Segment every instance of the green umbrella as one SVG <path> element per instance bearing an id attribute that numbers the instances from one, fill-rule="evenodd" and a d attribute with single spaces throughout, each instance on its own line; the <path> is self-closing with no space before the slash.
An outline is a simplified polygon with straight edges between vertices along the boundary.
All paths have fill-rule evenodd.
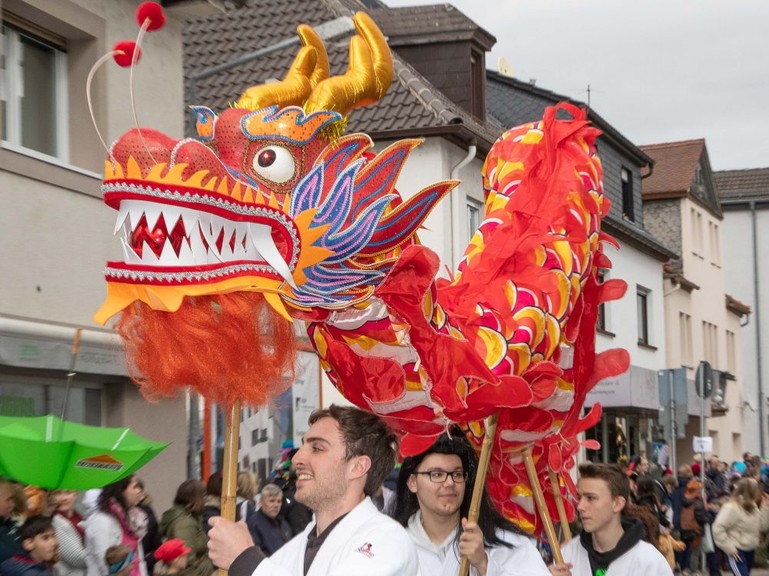
<path id="1" fill-rule="evenodd" d="M 28 484 L 47 489 L 83 490 L 101 487 L 117 481 L 134 473 L 161 452 L 169 444 L 150 441 L 135 434 L 128 428 L 104 428 L 85 425 L 62 420 L 53 415 L 38 417 L 0 417 L 0 475 Z"/>

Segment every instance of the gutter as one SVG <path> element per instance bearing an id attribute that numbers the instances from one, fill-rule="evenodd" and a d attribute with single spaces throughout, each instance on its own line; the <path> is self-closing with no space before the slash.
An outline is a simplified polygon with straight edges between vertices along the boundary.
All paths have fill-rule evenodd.
<path id="1" fill-rule="evenodd" d="M 462 199 L 463 194 L 460 190 L 461 184 L 451 190 L 451 260 L 453 268 L 457 269 L 462 248 L 460 236 L 461 209 L 463 204 Z M 451 180 L 458 180 L 459 173 L 460 169 L 469 164 L 475 157 L 477 150 L 476 144 L 472 143 L 468 148 L 466 156 L 457 164 L 451 169 L 450 176 Z"/>
<path id="2" fill-rule="evenodd" d="M 762 364 L 761 329 L 760 310 L 760 287 L 757 234 L 757 225 L 756 202 L 751 200 L 749 207 L 751 215 L 753 280 L 755 304 L 753 312 L 755 316 L 756 332 L 756 354 L 758 397 L 760 455 L 764 454 L 765 439 L 764 430 L 764 404 L 763 397 Z"/>

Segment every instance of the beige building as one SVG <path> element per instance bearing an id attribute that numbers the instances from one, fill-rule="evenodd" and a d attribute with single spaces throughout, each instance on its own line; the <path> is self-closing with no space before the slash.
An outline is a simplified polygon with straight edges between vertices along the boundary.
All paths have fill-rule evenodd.
<path id="1" fill-rule="evenodd" d="M 712 172 L 704 139 L 640 147 L 655 160 L 654 172 L 643 181 L 643 197 L 647 228 L 668 247 L 681 255 L 679 259 L 671 260 L 666 266 L 664 294 L 667 367 L 686 369 L 687 407 L 688 421 L 678 432 L 676 448 L 679 463 L 691 462 L 693 455 L 692 438 L 700 435 L 700 400 L 695 391 L 694 380 L 696 367 L 703 360 L 710 363 L 715 372 L 713 396 L 705 403 L 705 435 L 713 437 L 713 453 L 730 462 L 740 457 L 744 448 L 743 427 L 742 363 L 740 337 L 740 322 L 751 310 L 738 300 L 725 292 L 722 244 L 722 209 L 714 188 Z"/>
<path id="2" fill-rule="evenodd" d="M 92 65 L 119 40 L 135 40 L 139 29 L 134 17 L 139 0 L 1 0 L 4 68 L 0 69 L 0 247 L 0 414 L 32 415 L 61 414 L 75 328 L 83 328 L 82 343 L 75 363 L 66 416 L 73 420 L 102 426 L 127 426 L 150 439 L 173 443 L 140 472 L 161 511 L 170 504 L 178 484 L 187 478 L 187 422 L 185 398 L 147 403 L 126 376 L 120 343 L 112 331 L 95 326 L 91 318 L 105 297 L 104 263 L 121 257 L 118 240 L 111 241 L 116 214 L 101 202 L 100 183 L 105 153 L 91 122 L 85 84 Z M 192 4 L 204 8 L 209 5 L 202 1 L 166 11 L 167 22 L 161 32 L 146 34 L 141 61 L 135 70 L 134 105 L 141 123 L 181 138 L 184 126 L 181 25 Z M 95 121 L 108 143 L 133 126 L 128 69 L 120 68 L 110 60 L 94 74 L 92 92 Z"/>

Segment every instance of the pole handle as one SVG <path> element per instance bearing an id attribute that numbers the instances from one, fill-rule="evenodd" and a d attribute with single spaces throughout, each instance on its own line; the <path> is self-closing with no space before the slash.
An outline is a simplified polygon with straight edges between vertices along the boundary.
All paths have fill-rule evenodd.
<path id="1" fill-rule="evenodd" d="M 525 448 L 522 452 L 523 459 L 535 501 L 535 503 L 544 526 L 547 537 L 550 544 L 555 564 L 563 564 L 563 560 L 558 539 L 544 499 L 542 488 L 539 482 L 533 457 L 529 448 Z"/>
<path id="2" fill-rule="evenodd" d="M 560 487 L 560 479 L 558 474 L 553 470 L 549 468 L 548 472 L 552 490 L 559 516 L 561 530 L 565 541 L 569 541 L 572 537 L 570 528 Z"/>
<path id="3" fill-rule="evenodd" d="M 496 433 L 498 418 L 498 414 L 495 414 L 485 419 L 485 433 L 483 441 L 477 469 L 472 497 L 468 513 L 468 521 L 477 522 L 479 515 L 491 453 Z M 460 564 L 459 576 L 468 576 L 470 565 L 467 556 L 462 556 Z"/>
<path id="4" fill-rule="evenodd" d="M 238 467 L 238 453 L 240 418 L 240 400 L 235 400 L 230 407 L 226 418 L 225 439 L 223 465 L 223 476 L 221 502 L 221 516 L 231 521 L 235 521 L 236 499 L 236 486 Z M 219 576 L 226 576 L 229 572 L 220 568 L 218 572 Z"/>

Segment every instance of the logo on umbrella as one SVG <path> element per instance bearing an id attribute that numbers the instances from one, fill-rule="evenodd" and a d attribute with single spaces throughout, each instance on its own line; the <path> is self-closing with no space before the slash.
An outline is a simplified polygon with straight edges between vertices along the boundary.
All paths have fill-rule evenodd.
<path id="1" fill-rule="evenodd" d="M 123 463 L 106 454 L 82 459 L 76 462 L 75 467 L 97 469 L 114 471 L 118 471 L 125 467 Z"/>

